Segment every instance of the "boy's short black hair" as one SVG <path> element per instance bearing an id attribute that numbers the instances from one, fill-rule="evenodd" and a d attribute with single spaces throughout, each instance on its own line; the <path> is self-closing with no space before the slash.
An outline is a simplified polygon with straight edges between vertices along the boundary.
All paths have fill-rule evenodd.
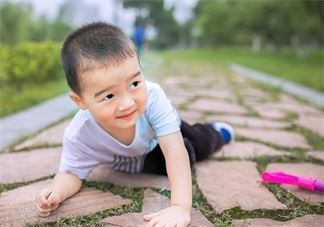
<path id="1" fill-rule="evenodd" d="M 137 54 L 131 40 L 123 33 L 121 29 L 108 23 L 100 22 L 94 22 L 81 27 L 70 34 L 65 40 L 61 52 L 61 58 L 63 67 L 69 87 L 76 93 L 80 95 L 81 94 L 80 75 L 83 72 L 93 69 L 99 65 L 108 67 L 108 63 L 114 66 L 118 65 L 128 58 Z"/>

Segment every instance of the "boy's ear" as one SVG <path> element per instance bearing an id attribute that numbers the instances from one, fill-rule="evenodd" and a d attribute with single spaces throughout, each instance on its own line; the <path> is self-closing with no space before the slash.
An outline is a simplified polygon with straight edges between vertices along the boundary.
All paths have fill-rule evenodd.
<path id="1" fill-rule="evenodd" d="M 74 92 L 70 91 L 72 92 L 69 92 L 68 94 L 71 99 L 79 108 L 84 110 L 87 109 L 82 99 L 79 95 Z"/>

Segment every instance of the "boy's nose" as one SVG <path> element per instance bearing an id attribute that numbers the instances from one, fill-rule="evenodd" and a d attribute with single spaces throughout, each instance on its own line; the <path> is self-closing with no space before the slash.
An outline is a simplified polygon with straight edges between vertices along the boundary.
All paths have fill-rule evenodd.
<path id="1" fill-rule="evenodd" d="M 119 111 L 123 111 L 128 109 L 135 105 L 135 103 L 132 97 L 125 95 L 127 96 L 124 96 L 118 108 Z"/>

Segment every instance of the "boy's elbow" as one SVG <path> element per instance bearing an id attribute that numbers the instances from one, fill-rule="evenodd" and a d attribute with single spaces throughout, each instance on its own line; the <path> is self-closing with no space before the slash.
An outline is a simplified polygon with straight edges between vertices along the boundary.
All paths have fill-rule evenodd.
<path id="1" fill-rule="evenodd" d="M 68 185 L 73 188 L 78 192 L 82 185 L 82 180 L 76 175 L 72 173 L 68 172 L 60 172 L 56 174 L 54 178 L 54 182 L 58 184 L 64 185 Z"/>

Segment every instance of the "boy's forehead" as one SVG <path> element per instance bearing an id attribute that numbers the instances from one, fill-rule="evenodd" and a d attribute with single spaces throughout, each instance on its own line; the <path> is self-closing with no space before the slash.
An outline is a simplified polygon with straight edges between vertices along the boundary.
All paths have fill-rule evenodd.
<path id="1" fill-rule="evenodd" d="M 128 76 L 129 75 L 136 73 L 140 70 L 140 66 L 137 57 L 133 56 L 135 57 L 130 57 L 125 59 L 124 61 L 119 63 L 107 61 L 105 62 L 98 62 L 93 61 L 83 62 L 82 66 L 80 67 L 78 75 L 79 79 L 79 82 L 81 86 L 81 91 L 90 85 L 97 80 L 97 79 L 92 76 L 97 73 L 101 74 L 117 76 L 113 79 L 117 79 L 116 77 Z"/>
<path id="2" fill-rule="evenodd" d="M 132 56 L 134 57 L 128 57 L 124 59 L 117 58 L 113 58 L 104 60 L 98 60 L 88 59 L 81 57 L 80 60 L 79 66 L 78 68 L 79 74 L 84 74 L 84 73 L 102 69 L 103 68 L 107 69 L 105 70 L 110 70 L 112 71 L 125 66 L 124 62 L 129 62 L 129 60 L 136 60 L 136 65 L 139 65 L 139 62 L 137 56 Z"/>

